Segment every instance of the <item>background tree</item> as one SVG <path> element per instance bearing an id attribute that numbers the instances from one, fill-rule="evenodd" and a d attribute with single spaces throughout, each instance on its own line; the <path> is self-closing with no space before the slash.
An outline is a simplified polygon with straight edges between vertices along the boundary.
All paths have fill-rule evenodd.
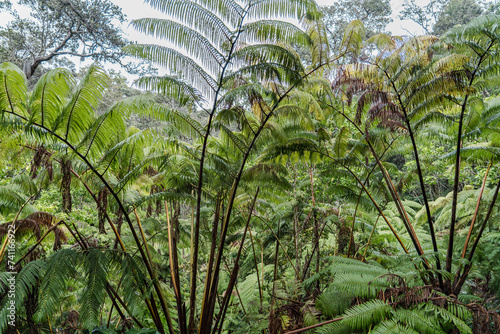
<path id="1" fill-rule="evenodd" d="M 329 33 L 329 42 L 333 52 L 338 51 L 342 37 L 349 23 L 354 20 L 360 20 L 365 26 L 369 38 L 377 32 L 383 32 L 386 27 L 392 20 L 390 17 L 392 13 L 391 5 L 389 0 L 339 0 L 332 5 L 320 7 L 324 16 L 323 20 Z"/>
<path id="2" fill-rule="evenodd" d="M 25 6 L 30 10 L 30 18 L 23 17 L 7 2 L 3 4 L 14 18 L 0 31 L 0 59 L 13 62 L 23 69 L 28 79 L 34 75 L 38 67 L 49 62 L 70 65 L 70 63 L 63 61 L 69 57 L 89 58 L 98 61 L 107 61 L 117 63 L 122 63 L 122 55 L 121 48 L 127 44 L 118 25 L 126 20 L 120 8 L 107 0 L 20 0 L 17 4 Z M 132 69 L 131 65 L 127 64 L 128 69 Z"/>
<path id="3" fill-rule="evenodd" d="M 479 2 L 475 0 L 450 0 L 443 2 L 436 0 L 431 0 L 426 6 L 419 6 L 415 0 L 406 0 L 403 4 L 401 13 L 398 17 L 403 20 L 411 20 L 418 24 L 423 29 L 426 34 L 433 34 L 439 36 L 449 29 L 457 25 L 463 25 L 469 22 L 473 19 L 485 13 L 494 13 L 496 6 L 494 3 L 484 2 Z"/>
<path id="4" fill-rule="evenodd" d="M 447 30 L 452 28 L 457 25 L 463 25 L 469 22 L 473 19 L 483 14 L 483 10 L 479 4 L 476 0 L 450 0 L 443 8 L 439 14 L 436 22 L 433 28 L 433 33 L 436 35 L 441 35 Z"/>

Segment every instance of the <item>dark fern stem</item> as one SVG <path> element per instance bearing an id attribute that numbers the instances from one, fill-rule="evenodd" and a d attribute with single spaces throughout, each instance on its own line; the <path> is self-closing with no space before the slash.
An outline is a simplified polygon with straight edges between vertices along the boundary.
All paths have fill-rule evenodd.
<path id="1" fill-rule="evenodd" d="M 105 186 L 99 191 L 98 196 L 98 203 L 99 201 L 98 210 L 98 218 L 99 226 L 98 224 L 100 234 L 106 234 L 105 226 L 107 209 L 108 203 L 108 190 Z"/>
<path id="2" fill-rule="evenodd" d="M 65 213 L 70 213 L 72 210 L 71 184 L 71 160 L 64 158 L 61 161 L 61 171 L 62 177 L 61 186 L 62 204 L 62 208 Z"/>

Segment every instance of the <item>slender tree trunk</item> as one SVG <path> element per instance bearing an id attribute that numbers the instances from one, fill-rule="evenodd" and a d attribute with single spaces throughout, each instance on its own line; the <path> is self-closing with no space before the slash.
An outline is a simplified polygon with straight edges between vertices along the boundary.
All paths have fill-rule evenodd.
<path id="1" fill-rule="evenodd" d="M 156 199 L 156 205 L 155 214 L 158 218 L 162 213 L 162 202 L 159 198 L 157 201 Z M 163 191 L 163 186 L 160 185 L 155 188 L 155 193 L 159 193 L 159 192 Z"/>
<path id="2" fill-rule="evenodd" d="M 247 230 L 248 230 L 250 234 L 250 228 L 249 226 L 252 215 L 259 192 L 259 188 L 258 188 L 255 195 L 251 206 L 249 212 L 242 239 L 238 251 L 233 270 L 231 273 L 229 283 L 224 296 L 221 304 L 219 316 L 216 321 L 214 327 L 213 333 L 215 333 L 219 324 L 220 324 L 218 333 L 221 333 L 225 315 L 232 293 L 233 289 L 236 284 L 237 275 L 239 270 L 239 261 L 244 244 Z"/>
<path id="3" fill-rule="evenodd" d="M 473 216 L 468 233 L 466 239 L 462 253 L 461 258 L 465 258 L 466 251 L 468 247 L 469 242 L 477 216 L 482 197 L 486 184 L 487 178 L 492 162 L 490 162 L 484 176 L 482 184 L 478 198 Z"/>
<path id="4" fill-rule="evenodd" d="M 217 291 L 211 290 L 210 281 L 213 275 L 219 275 L 213 272 L 214 266 L 216 248 L 217 242 L 217 238 L 218 228 L 220 221 L 220 215 L 222 207 L 222 199 L 219 193 L 215 204 L 216 208 L 214 215 L 212 230 L 211 245 L 209 257 L 209 261 L 207 267 L 207 272 L 205 282 L 204 296 L 203 300 L 208 300 L 208 302 L 202 305 L 202 314 L 206 312 L 213 314 L 213 310 L 215 305 L 217 295 Z M 204 322 L 200 322 L 200 326 L 204 327 L 213 325 L 208 322 L 214 320 L 206 318 Z"/>
<path id="5" fill-rule="evenodd" d="M 278 278 L 278 264 L 279 248 L 279 244 L 280 226 L 278 221 L 278 230 L 276 238 L 276 243 L 275 248 L 276 246 L 275 253 L 275 257 L 274 270 L 273 283 L 271 301 L 270 313 L 272 314 L 274 311 L 274 307 L 276 292 L 276 282 Z"/>
<path id="6" fill-rule="evenodd" d="M 171 270 L 172 285 L 174 289 L 175 296 L 177 307 L 179 329 L 181 334 L 187 333 L 186 311 L 182 299 L 179 271 L 178 256 L 178 250 L 177 250 L 179 226 L 180 206 L 178 202 L 174 202 L 173 205 L 174 210 L 171 222 L 170 220 L 167 202 L 165 202 L 165 210 L 167 217 L 169 244 L 169 259 Z"/>
<path id="7" fill-rule="evenodd" d="M 119 236 L 121 236 L 121 229 L 123 222 L 123 213 L 121 209 L 119 207 L 117 213 L 116 228 Z M 114 244 L 114 249 L 117 249 L 118 247 L 119 242 L 118 237 L 117 237 Z"/>
<path id="8" fill-rule="evenodd" d="M 31 162 L 30 177 L 33 179 L 37 177 L 38 173 L 38 169 L 40 168 L 44 154 L 42 150 L 43 146 L 41 146 L 37 149 L 36 149 Z"/>
<path id="9" fill-rule="evenodd" d="M 151 217 L 153 210 L 153 205 L 151 201 L 148 201 L 146 212 L 146 217 Z M 150 191 L 150 195 L 152 195 L 156 193 L 156 189 L 157 187 L 156 185 L 152 185 Z"/>
<path id="10" fill-rule="evenodd" d="M 295 265 L 298 274 L 299 273 L 300 273 L 301 266 L 300 255 L 299 238 L 298 209 L 298 205 L 297 202 L 294 206 L 293 225 L 293 234 L 295 249 L 296 264 Z M 293 167 L 294 173 L 294 183 L 293 185 L 294 197 L 295 201 L 297 197 L 296 192 L 297 175 L 296 166 Z M 300 277 L 300 276 L 296 277 L 299 281 Z"/>
<path id="11" fill-rule="evenodd" d="M 61 158 L 61 169 L 62 177 L 61 186 L 62 204 L 62 208 L 65 213 L 70 213 L 72 210 L 71 184 L 71 161 L 65 158 Z"/>
<path id="12" fill-rule="evenodd" d="M 98 214 L 98 222 L 99 234 L 106 234 L 105 226 L 107 209 L 108 203 L 108 191 L 106 187 L 104 187 L 99 191 L 98 195 L 98 199 L 99 205 L 97 206 Z"/>
<path id="13" fill-rule="evenodd" d="M 320 239 L 319 228 L 319 224 L 317 218 L 317 213 L 315 208 L 313 213 L 314 219 L 314 228 L 315 244 L 314 244 L 312 249 L 314 250 L 315 245 L 317 245 L 316 254 L 316 273 L 317 275 L 320 271 L 320 249 L 319 245 Z M 316 293 L 319 294 L 320 290 L 320 283 L 318 279 L 316 282 Z"/>
<path id="14" fill-rule="evenodd" d="M 320 254 L 319 239 L 320 237 L 319 232 L 319 228 L 317 216 L 317 212 L 315 206 L 314 178 L 313 175 L 314 171 L 314 167 L 311 163 L 310 167 L 309 172 L 311 188 L 311 193 L 312 205 L 314 224 L 314 238 L 311 242 L 311 248 L 314 253 L 315 246 L 318 244 L 318 246 L 316 250 L 317 254 L 316 259 L 316 273 L 319 273 L 320 269 Z M 318 279 L 316 282 L 316 289 L 315 293 L 319 293 L 320 290 L 319 281 Z M 312 252 L 311 257 L 315 254 Z"/>

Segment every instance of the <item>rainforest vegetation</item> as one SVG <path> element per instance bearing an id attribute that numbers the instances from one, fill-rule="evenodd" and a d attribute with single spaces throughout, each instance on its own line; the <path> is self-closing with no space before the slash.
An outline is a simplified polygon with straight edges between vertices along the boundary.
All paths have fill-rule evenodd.
<path id="1" fill-rule="evenodd" d="M 434 21 L 413 2 L 406 2 L 406 15 L 428 27 L 428 35 L 398 37 L 385 33 L 388 1 L 359 1 L 359 7 L 343 2 L 346 12 L 342 20 L 312 0 L 146 0 L 144 4 L 161 15 L 131 21 L 136 30 L 159 39 L 157 44 L 128 43 L 112 25 L 123 20 L 119 8 L 104 1 L 39 1 L 22 1 L 36 10 L 31 22 L 18 17 L 0 33 L 0 293 L 0 333 L 129 333 L 500 333 L 500 17 L 493 8 L 472 11 L 468 22 L 453 22 L 455 0 L 449 1 Z M 130 87 L 125 77 L 96 61 L 115 61 L 138 73 L 135 64 L 148 66 Z M 63 56 L 72 54 L 97 60 L 79 73 Z M 362 20 L 356 9 L 372 8 Z M 12 6 L 3 0 L 0 9 Z"/>

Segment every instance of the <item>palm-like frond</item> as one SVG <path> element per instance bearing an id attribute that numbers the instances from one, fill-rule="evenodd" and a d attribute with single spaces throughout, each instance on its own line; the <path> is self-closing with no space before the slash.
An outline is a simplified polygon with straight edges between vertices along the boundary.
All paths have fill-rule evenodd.
<path id="1" fill-rule="evenodd" d="M 84 259 L 83 267 L 85 279 L 85 287 L 80 298 L 80 313 L 85 325 L 91 328 L 95 327 L 98 323 L 101 308 L 106 295 L 108 280 L 107 282 L 108 262 L 107 257 L 98 250 L 89 250 Z"/>
<path id="2" fill-rule="evenodd" d="M 23 112 L 23 117 L 29 117 L 24 105 L 27 98 L 27 85 L 25 77 L 21 69 L 19 69 L 16 65 L 6 62 L 0 64 L 0 107 L 2 111 L 19 112 Z"/>
<path id="3" fill-rule="evenodd" d="M 242 30 L 241 41 L 247 43 L 275 43 L 279 42 L 286 43 L 298 43 L 296 44 L 307 46 L 311 44 L 311 38 L 301 29 L 291 23 L 277 20 L 263 20 L 261 21 L 251 22 L 243 25 Z"/>
<path id="4" fill-rule="evenodd" d="M 286 18 L 288 17 L 301 18 L 307 14 L 313 15 L 317 14 L 317 5 L 315 1 L 311 0 L 266 0 L 262 1 L 255 1 L 249 2 L 252 6 L 249 11 L 249 18 L 256 19 L 269 16 Z"/>
<path id="5" fill-rule="evenodd" d="M 134 44 L 126 47 L 125 49 L 130 55 L 147 60 L 174 71 L 182 71 L 183 77 L 194 84 L 204 94 L 211 96 L 217 89 L 218 84 L 214 78 L 192 59 L 171 48 L 150 44 Z"/>
<path id="6" fill-rule="evenodd" d="M 145 33 L 163 39 L 168 36 L 168 40 L 172 42 L 176 46 L 184 49 L 195 58 L 200 61 L 203 67 L 207 68 L 212 73 L 217 73 L 221 66 L 224 60 L 223 56 L 219 51 L 216 46 L 212 45 L 210 41 L 201 34 L 196 31 L 176 22 L 167 19 L 147 18 L 135 20 L 133 23 L 134 27 L 140 32 Z"/>
<path id="7" fill-rule="evenodd" d="M 194 101 L 200 103 L 204 102 L 202 94 L 198 90 L 188 83 L 185 82 L 175 77 L 166 75 L 164 76 L 145 76 L 138 79 L 133 83 L 140 88 L 156 92 L 170 98 L 174 99 L 183 106 Z"/>
<path id="8" fill-rule="evenodd" d="M 77 270 L 79 262 L 78 254 L 74 250 L 68 249 L 62 249 L 57 252 L 48 260 L 43 273 L 43 279 L 40 285 L 40 292 L 38 312 L 35 314 L 35 318 L 39 321 L 44 321 L 47 317 L 55 312 L 59 309 L 60 303 L 63 295 L 67 290 L 68 285 L 77 275 Z"/>
<path id="9" fill-rule="evenodd" d="M 31 111 L 31 120 L 42 125 L 53 125 L 70 95 L 75 83 L 70 72 L 61 68 L 45 73 L 37 82 L 31 94 L 29 103 Z"/>
<path id="10" fill-rule="evenodd" d="M 78 142 L 81 134 L 86 131 L 93 121 L 93 113 L 89 113 L 89 110 L 93 110 L 97 108 L 100 101 L 107 86 L 109 78 L 103 70 L 94 65 L 89 68 L 89 70 L 76 89 L 73 93 L 70 99 L 56 119 L 51 125 L 53 130 L 57 131 L 62 137 L 74 143 Z"/>

